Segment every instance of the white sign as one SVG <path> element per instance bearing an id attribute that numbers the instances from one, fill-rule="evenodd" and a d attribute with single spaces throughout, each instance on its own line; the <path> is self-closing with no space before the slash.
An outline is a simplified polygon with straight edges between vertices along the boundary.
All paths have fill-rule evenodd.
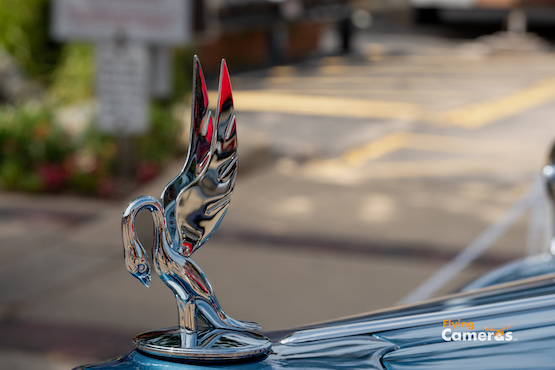
<path id="1" fill-rule="evenodd" d="M 96 52 L 97 64 L 96 82 L 99 100 L 99 127 L 105 131 L 121 134 L 137 134 L 145 132 L 148 127 L 148 85 L 149 57 L 147 47 L 143 45 L 129 43 L 119 44 L 115 42 L 107 42 L 98 44 Z"/>
<path id="2" fill-rule="evenodd" d="M 182 44 L 190 41 L 192 36 L 191 15 L 191 0 L 55 0 L 53 7 L 52 36 L 60 41 L 80 39 L 85 40 L 100 40 L 123 39 L 161 44 Z"/>
<path id="3" fill-rule="evenodd" d="M 151 57 L 150 90 L 153 96 L 159 98 L 167 97 L 171 94 L 172 88 L 172 78 L 173 62 L 171 52 L 169 48 L 164 46 L 160 47 L 156 46 L 157 47 L 151 47 Z"/>

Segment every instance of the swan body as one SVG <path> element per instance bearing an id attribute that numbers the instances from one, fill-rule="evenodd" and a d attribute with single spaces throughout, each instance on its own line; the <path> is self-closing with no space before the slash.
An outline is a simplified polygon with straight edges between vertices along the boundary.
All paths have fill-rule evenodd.
<path id="1" fill-rule="evenodd" d="M 237 168 L 237 135 L 230 80 L 226 64 L 222 60 L 217 109 L 214 122 L 208 109 L 207 90 L 199 61 L 195 56 L 193 80 L 193 101 L 189 149 L 183 170 L 165 187 L 160 200 L 149 196 L 138 197 L 126 207 L 122 219 L 122 228 L 125 264 L 130 273 L 148 287 L 151 277 L 149 257 L 137 238 L 134 223 L 139 210 L 147 209 L 152 214 L 154 225 L 153 265 L 158 276 L 174 293 L 177 301 L 179 316 L 179 329 L 189 333 L 197 333 L 199 317 L 208 325 L 214 328 L 241 331 L 260 330 L 259 324 L 232 319 L 224 313 L 217 300 L 212 287 L 202 270 L 190 257 L 213 233 L 225 214 L 234 187 Z"/>

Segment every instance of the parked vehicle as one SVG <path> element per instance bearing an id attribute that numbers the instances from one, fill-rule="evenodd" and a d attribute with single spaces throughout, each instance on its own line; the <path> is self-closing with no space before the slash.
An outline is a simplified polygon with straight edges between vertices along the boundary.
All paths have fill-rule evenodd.
<path id="1" fill-rule="evenodd" d="M 141 197 L 132 201 L 125 210 L 122 223 L 126 269 L 146 286 L 150 282 L 152 265 L 162 281 L 175 293 L 179 311 L 178 327 L 140 334 L 134 338 L 136 349 L 126 355 L 102 364 L 83 366 L 79 369 L 169 369 L 180 370 L 200 368 L 237 369 L 386 369 L 391 370 L 414 369 L 544 369 L 552 367 L 555 357 L 555 272 L 550 253 L 537 260 L 525 260 L 499 269 L 479 279 L 462 292 L 409 305 L 405 305 L 293 330 L 259 333 L 258 324 L 232 319 L 222 310 L 206 276 L 190 256 L 201 247 L 218 226 L 226 211 L 235 182 L 237 144 L 231 87 L 226 65 L 222 63 L 216 113 L 213 120 L 208 108 L 207 92 L 199 62 L 195 60 L 193 108 L 189 154 L 181 173 L 165 187 L 161 199 Z M 135 235 L 134 217 L 142 209 L 149 209 L 155 221 L 155 241 L 153 256 L 149 257 Z M 555 188 L 554 154 L 544 170 L 545 179 L 552 195 Z"/>

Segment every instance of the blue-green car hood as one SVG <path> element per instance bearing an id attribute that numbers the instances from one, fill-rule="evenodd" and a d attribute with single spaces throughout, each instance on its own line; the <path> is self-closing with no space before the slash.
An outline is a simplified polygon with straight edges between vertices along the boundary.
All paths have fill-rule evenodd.
<path id="1" fill-rule="evenodd" d="M 274 369 L 424 369 L 549 369 L 555 367 L 555 273 L 456 294 L 412 305 L 403 306 L 290 331 L 266 333 L 273 341 L 272 353 L 254 362 L 229 364 L 224 363 L 202 364 L 185 363 L 154 357 L 135 351 L 114 360 L 101 364 L 84 366 L 80 369 L 118 369 L 122 370 L 155 369 L 179 370 L 215 368 L 220 369 L 247 369 L 251 370 Z M 488 340 L 446 341 L 441 335 L 445 329 L 444 320 L 472 323 L 472 332 L 510 327 L 512 340 Z"/>

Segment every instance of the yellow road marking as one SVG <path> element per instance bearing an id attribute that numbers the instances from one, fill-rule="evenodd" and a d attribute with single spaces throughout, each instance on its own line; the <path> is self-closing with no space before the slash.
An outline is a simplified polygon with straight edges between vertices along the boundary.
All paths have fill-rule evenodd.
<path id="1" fill-rule="evenodd" d="M 296 73 L 296 68 L 292 66 L 277 66 L 270 69 L 270 73 L 272 76 L 279 77 L 287 77 L 294 76 Z"/>
<path id="2" fill-rule="evenodd" d="M 475 87 L 477 83 L 471 79 L 478 80 L 483 84 L 485 80 L 492 84 L 497 83 L 500 77 L 492 78 L 492 73 L 484 73 L 479 75 L 471 76 L 466 73 L 450 74 L 439 74 L 419 76 L 416 74 L 394 74 L 347 76 L 341 72 L 337 74 L 332 74 L 309 76 L 276 76 L 268 77 L 263 80 L 263 86 L 267 89 L 299 87 L 333 84 L 333 86 L 324 86 L 321 88 L 327 88 L 332 90 L 336 88 L 341 89 L 349 87 L 354 91 L 360 90 L 371 92 L 377 86 L 390 88 L 395 85 L 400 93 L 404 89 L 427 88 L 437 88 L 445 89 L 445 87 L 451 85 L 453 91 L 458 91 L 462 88 Z M 512 75 L 518 71 L 512 71 L 502 75 Z"/>
<path id="3" fill-rule="evenodd" d="M 309 86 L 310 89 L 267 90 L 260 91 L 250 90 L 234 92 L 237 110 L 272 112 L 317 116 L 361 118 L 408 119 L 472 129 L 484 126 L 546 103 L 555 99 L 555 77 L 543 79 L 529 87 L 515 91 L 501 97 L 467 105 L 457 108 L 438 112 L 432 109 L 426 109 L 426 104 L 411 102 L 407 94 L 417 92 L 416 88 L 431 87 L 444 83 L 444 78 L 438 75 L 421 77 L 399 76 L 348 76 L 342 75 L 295 76 L 296 70 L 293 66 L 275 67 L 271 73 L 273 77 L 266 78 L 265 83 L 276 86 L 292 85 L 298 87 Z M 352 98 L 340 95 L 362 88 L 361 83 L 372 87 L 366 91 L 378 94 L 377 87 L 384 94 L 384 88 L 381 84 L 400 83 L 417 85 L 398 92 L 395 100 L 383 99 L 370 99 Z M 459 86 L 472 85 L 472 81 L 468 80 L 468 74 L 462 73 L 449 77 L 450 81 Z M 341 59 L 329 59 L 322 68 L 338 71 L 346 67 L 341 65 Z M 351 90 L 326 90 L 326 83 L 336 84 L 339 82 L 353 87 Z M 457 90 L 462 95 L 467 94 Z"/>
<path id="4" fill-rule="evenodd" d="M 441 95 L 439 96 L 449 95 L 464 96 L 465 92 L 458 90 L 443 90 L 435 89 L 431 90 L 413 89 L 399 91 L 398 89 L 385 87 L 373 88 L 366 91 L 362 91 L 350 89 L 325 89 L 312 87 L 305 87 L 307 88 L 300 87 L 297 89 L 290 89 L 284 88 L 276 89 L 273 91 L 295 95 L 299 94 L 310 95 L 318 94 L 318 96 L 322 96 L 347 97 L 352 95 L 357 96 L 386 95 L 404 96 L 407 95 Z"/>
<path id="5" fill-rule="evenodd" d="M 402 82 L 408 84 L 440 84 L 443 86 L 445 83 L 445 76 L 435 75 L 436 76 L 416 77 L 410 74 L 406 75 L 369 76 L 346 76 L 342 74 L 337 75 L 315 76 L 277 76 L 264 78 L 264 81 L 269 88 L 272 88 L 272 85 L 277 84 L 281 85 L 286 84 L 296 83 L 300 85 L 319 84 L 331 83 L 349 86 L 352 84 L 368 84 L 367 89 L 372 90 L 372 84 L 381 83 L 385 83 L 389 84 Z M 460 74 L 455 76 L 449 76 L 449 81 L 454 81 L 458 83 L 463 82 L 463 83 L 472 84 L 467 74 Z"/>
<path id="6" fill-rule="evenodd" d="M 414 118 L 420 115 L 421 111 L 418 105 L 404 102 L 358 99 L 339 97 L 296 95 L 275 91 L 234 91 L 234 100 L 235 108 L 239 111 L 274 112 L 304 115 L 334 117 L 367 118 L 378 118 L 407 119 Z"/>
<path id="7" fill-rule="evenodd" d="M 326 57 L 322 59 L 320 66 L 317 69 L 319 73 L 326 74 L 342 74 L 347 71 L 352 71 L 350 70 L 354 67 L 345 65 L 345 57 Z"/>
<path id="8" fill-rule="evenodd" d="M 438 121 L 447 124 L 470 128 L 480 127 L 499 120 L 543 104 L 555 99 L 555 78 L 551 78 L 537 83 L 530 87 L 509 94 L 509 95 L 493 100 L 482 102 L 440 113 L 437 118 Z"/>
<path id="9" fill-rule="evenodd" d="M 324 65 L 317 68 L 320 73 L 333 75 L 334 74 L 342 74 L 346 72 L 351 70 L 352 67 L 344 65 Z"/>
<path id="10" fill-rule="evenodd" d="M 519 151 L 520 144 L 505 141 L 489 140 L 483 140 L 472 138 L 418 134 L 403 132 L 399 132 L 384 136 L 359 147 L 348 151 L 338 158 L 327 160 L 331 163 L 343 163 L 349 166 L 356 167 L 360 167 L 372 160 L 378 159 L 386 155 L 402 149 L 413 149 L 418 150 L 451 153 L 474 154 L 487 155 Z"/>
<path id="11" fill-rule="evenodd" d="M 341 65 L 345 63 L 346 61 L 345 57 L 331 56 L 329 57 L 325 57 L 321 60 L 320 64 L 324 66 L 329 65 Z"/>
<path id="12" fill-rule="evenodd" d="M 386 55 L 387 50 L 385 46 L 383 44 L 377 43 L 369 43 L 364 46 L 363 53 L 366 57 L 367 60 L 372 61 L 378 61 L 383 59 Z"/>
<path id="13" fill-rule="evenodd" d="M 237 93 L 237 101 L 242 103 L 244 110 L 285 112 L 297 114 L 316 115 L 326 115 L 344 117 L 367 118 L 395 118 L 416 119 L 473 129 L 492 123 L 546 103 L 555 99 L 555 77 L 541 81 L 527 88 L 510 93 L 502 97 L 441 112 L 425 111 L 424 107 L 414 103 L 383 100 L 352 99 L 343 97 L 336 97 L 295 95 L 282 91 L 241 91 Z M 350 79 L 354 83 L 384 82 L 389 78 L 342 77 L 345 81 Z M 440 79 L 420 78 L 408 78 L 405 82 L 422 83 L 439 83 Z M 335 77 L 311 77 L 316 83 L 337 82 Z M 278 77 L 283 83 L 287 83 L 283 78 L 295 80 L 295 77 Z M 396 78 L 390 80 L 400 80 Z"/>
<path id="14" fill-rule="evenodd" d="M 416 133 L 406 133 L 408 138 L 406 146 L 407 149 L 415 149 L 420 150 L 459 153 L 467 153 L 471 154 L 480 153 L 501 153 L 509 151 L 514 152 L 516 148 L 522 147 L 518 143 L 499 140 L 481 139 L 477 139 L 473 137 L 460 137 L 437 135 L 422 134 Z"/>
<path id="15" fill-rule="evenodd" d="M 305 95 L 328 96 L 338 97 L 361 96 L 386 95 L 393 95 L 397 97 L 403 96 L 410 96 L 415 95 L 417 97 L 433 95 L 446 96 L 462 96 L 466 93 L 464 91 L 446 90 L 440 90 L 436 89 L 430 90 L 408 90 L 400 91 L 397 89 L 392 88 L 388 89 L 387 88 L 379 89 L 374 88 L 366 91 L 359 91 L 351 89 L 319 89 L 311 87 L 311 88 L 290 89 L 284 88 L 274 89 L 273 91 L 284 94 L 295 95 Z"/>
<path id="16" fill-rule="evenodd" d="M 406 146 L 409 140 L 409 137 L 407 133 L 395 133 L 383 137 L 369 143 L 358 148 L 348 151 L 339 158 L 340 161 L 344 161 L 347 165 L 354 166 L 359 166 L 363 165 L 368 161 L 379 158 L 398 150 Z"/>
<path id="17" fill-rule="evenodd" d="M 295 80 L 297 80 L 332 77 L 334 73 L 336 78 L 364 78 L 381 77 L 381 75 L 386 74 L 390 77 L 393 75 L 399 78 L 408 77 L 414 77 L 415 74 L 432 74 L 428 77 L 443 78 L 453 78 L 462 77 L 466 79 L 470 77 L 497 77 L 522 72 L 522 64 L 508 65 L 504 64 L 493 67 L 491 65 L 487 68 L 482 64 L 463 62 L 455 64 L 451 63 L 447 65 L 443 64 L 438 64 L 407 65 L 404 63 L 379 63 L 371 65 L 324 64 L 316 68 L 316 72 L 320 72 L 324 75 L 304 75 L 297 73 L 296 67 L 288 66 L 281 66 L 270 69 L 269 77 L 265 78 L 274 81 L 280 81 L 280 77 L 288 77 L 296 74 Z M 553 70 L 547 65 L 543 64 L 533 66 L 536 72 L 541 70 L 548 73 Z"/>
<path id="18" fill-rule="evenodd" d="M 403 161 L 383 162 L 372 162 L 363 168 L 358 168 L 331 161 L 308 162 L 303 167 L 302 171 L 295 173 L 301 173 L 307 177 L 332 183 L 347 185 L 361 183 L 370 179 L 408 178 L 431 177 L 447 177 L 474 174 L 490 174 L 494 173 L 505 174 L 510 174 L 523 169 L 530 168 L 530 163 L 535 163 L 539 160 L 537 155 L 527 154 L 528 155 L 510 157 L 501 155 L 490 157 L 485 160 L 481 158 L 444 159 L 434 160 Z"/>

